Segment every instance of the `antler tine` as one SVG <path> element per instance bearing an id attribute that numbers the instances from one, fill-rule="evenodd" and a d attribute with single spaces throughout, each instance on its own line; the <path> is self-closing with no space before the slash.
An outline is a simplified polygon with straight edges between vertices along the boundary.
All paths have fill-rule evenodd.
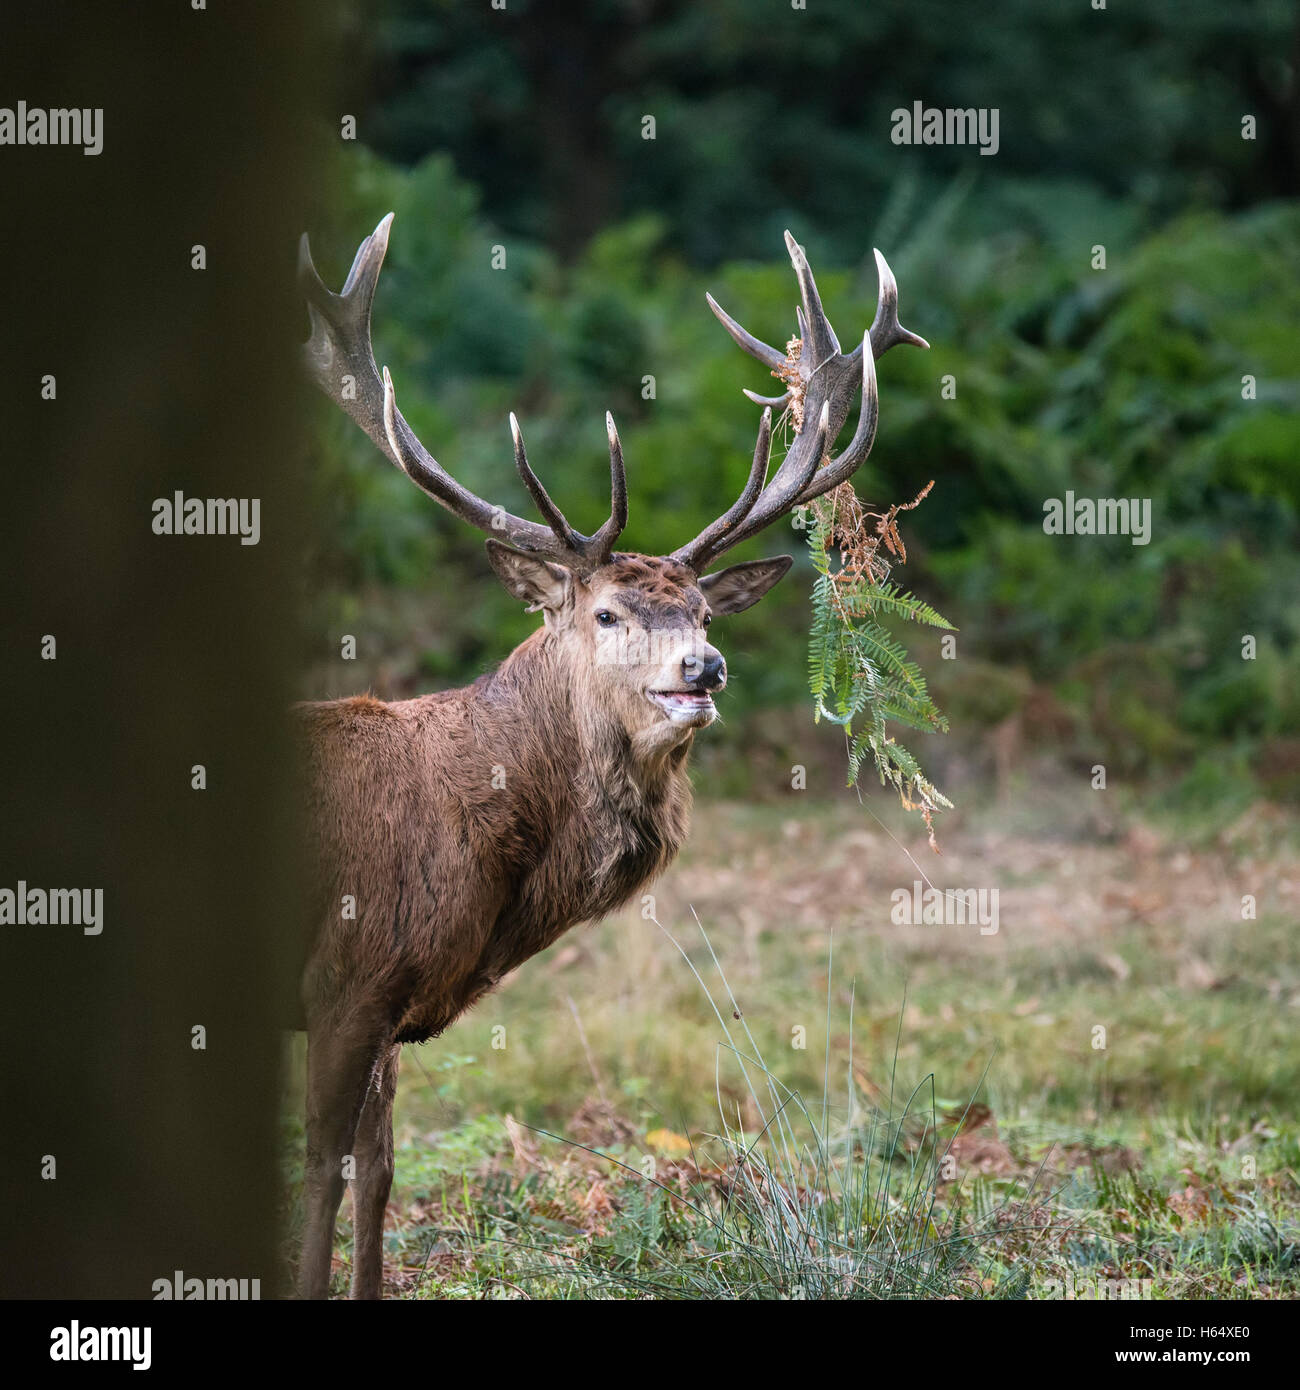
<path id="1" fill-rule="evenodd" d="M 728 511 L 709 525 L 696 539 L 674 552 L 672 558 L 699 572 L 715 544 L 749 515 L 763 488 L 770 459 L 770 449 L 772 412 L 770 407 L 763 411 L 750 470 L 745 486 L 736 501 Z"/>
<path id="2" fill-rule="evenodd" d="M 818 414 L 818 426 L 795 442 L 807 439 L 809 446 L 797 453 L 793 447 L 769 484 L 760 486 L 768 463 L 770 434 L 770 409 L 764 412 L 750 477 L 742 496 L 729 512 L 706 528 L 696 539 L 677 551 L 673 556 L 701 574 L 717 556 L 765 528 L 800 502 L 803 492 L 810 487 L 827 447 L 830 413 L 830 402 L 824 402 Z"/>
<path id="3" fill-rule="evenodd" d="M 870 343 L 869 330 L 854 357 L 861 353 L 862 369 L 862 400 L 857 426 L 848 446 L 833 460 L 828 461 L 825 467 L 814 473 L 808 484 L 799 494 L 796 505 L 806 504 L 849 478 L 869 456 L 874 440 L 879 415 L 878 388 L 873 353 L 866 350 Z"/>
<path id="4" fill-rule="evenodd" d="M 840 344 L 826 315 L 804 250 L 788 230 L 784 233 L 786 245 L 800 286 L 803 313 L 797 311 L 804 354 L 811 352 L 815 367 L 831 356 L 840 356 Z"/>
<path id="5" fill-rule="evenodd" d="M 580 539 L 528 463 L 522 436 L 516 416 L 511 411 L 509 420 L 517 473 L 529 492 L 538 510 L 556 537 L 565 548 L 576 551 L 580 549 Z"/>
<path id="6" fill-rule="evenodd" d="M 898 317 L 898 286 L 894 275 L 882 253 L 873 248 L 879 279 L 879 290 L 877 311 L 869 332 L 874 356 L 878 358 L 896 344 L 907 343 L 926 349 L 930 346 L 927 340 L 901 326 Z"/>
<path id="7" fill-rule="evenodd" d="M 791 449 L 770 488 L 765 489 L 744 527 L 745 534 L 756 534 L 797 505 L 804 491 L 809 487 L 825 457 L 830 435 L 830 401 L 822 402 L 818 417 L 818 425 L 810 437 L 811 445 L 798 455 L 798 468 L 792 471 L 786 480 L 781 475 L 795 450 Z"/>
<path id="8" fill-rule="evenodd" d="M 792 394 L 789 390 L 778 396 L 763 396 L 746 388 L 742 388 L 742 393 L 751 401 L 761 406 L 781 409 L 788 405 L 792 399 Z"/>
<path id="9" fill-rule="evenodd" d="M 800 434 L 769 485 L 765 487 L 742 525 L 721 546 L 714 548 L 717 554 L 762 530 L 798 505 L 803 493 L 812 483 L 819 467 L 824 460 L 831 436 L 831 401 L 823 401 L 817 413 L 817 427 Z"/>
<path id="10" fill-rule="evenodd" d="M 610 516 L 592 539 L 592 554 L 599 565 L 607 561 L 628 520 L 628 500 L 625 468 L 621 444 L 612 415 L 606 411 L 606 422 L 610 459 L 611 499 Z"/>
<path id="11" fill-rule="evenodd" d="M 804 249 L 786 232 L 786 244 L 799 283 L 801 302 L 795 311 L 803 346 L 796 361 L 791 362 L 751 336 L 709 299 L 710 306 L 739 345 L 783 376 L 797 371 L 798 385 L 781 397 L 765 398 L 748 391 L 744 394 L 766 407 L 760 439 L 768 429 L 769 410 L 798 398 L 803 404 L 803 421 L 816 420 L 815 429 L 801 429 L 772 479 L 750 501 L 746 511 L 737 515 L 735 507 L 675 554 L 700 573 L 722 552 L 752 537 L 795 507 L 811 501 L 851 477 L 870 454 L 880 413 L 874 360 L 900 341 L 928 348 L 926 341 L 899 324 L 897 314 L 898 285 L 885 259 L 875 252 L 881 284 L 874 323 L 850 354 L 844 354 L 823 307 Z M 855 431 L 847 447 L 832 460 L 827 452 L 842 428 L 859 389 L 863 398 Z"/>
<path id="12" fill-rule="evenodd" d="M 712 311 L 733 339 L 742 349 L 774 371 L 785 364 L 785 354 L 760 341 L 747 332 L 741 325 L 723 310 L 710 294 L 706 292 L 706 301 Z"/>
<path id="13" fill-rule="evenodd" d="M 303 350 L 308 371 L 317 386 L 357 422 L 382 452 L 428 495 L 463 520 L 526 551 L 544 555 L 585 573 L 602 563 L 626 521 L 627 506 L 620 451 L 611 520 L 596 537 L 586 537 L 571 527 L 529 466 L 516 420 L 510 416 L 517 470 L 547 525 L 540 525 L 492 505 L 458 483 L 423 446 L 397 408 L 391 375 L 385 366 L 381 376 L 373 355 L 370 327 L 373 302 L 394 216 L 390 212 L 360 245 L 340 295 L 327 290 L 315 268 L 306 234 L 300 240 L 299 277 L 311 323 L 311 335 Z"/>

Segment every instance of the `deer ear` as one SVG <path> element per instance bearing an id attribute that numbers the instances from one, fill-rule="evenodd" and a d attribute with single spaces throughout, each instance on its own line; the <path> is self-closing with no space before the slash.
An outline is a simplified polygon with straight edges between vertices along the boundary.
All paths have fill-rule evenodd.
<path id="1" fill-rule="evenodd" d="M 555 611 L 562 607 L 569 593 L 572 581 L 570 571 L 545 559 L 516 550 L 490 537 L 486 542 L 489 561 L 509 592 L 528 603 L 531 611 L 542 609 Z"/>
<path id="2" fill-rule="evenodd" d="M 769 559 L 740 563 L 699 580 L 699 586 L 707 599 L 713 614 L 719 616 L 742 611 L 757 603 L 787 572 L 793 562 L 789 555 Z"/>

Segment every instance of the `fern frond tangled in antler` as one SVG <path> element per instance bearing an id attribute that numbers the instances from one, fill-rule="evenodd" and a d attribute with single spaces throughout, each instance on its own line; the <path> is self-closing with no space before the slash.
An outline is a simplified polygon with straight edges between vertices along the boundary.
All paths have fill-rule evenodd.
<path id="1" fill-rule="evenodd" d="M 810 687 L 818 715 L 843 726 L 848 744 L 848 783 L 853 786 L 869 753 L 882 783 L 894 786 L 906 810 L 920 810 L 934 847 L 933 814 L 953 804 L 931 783 L 912 754 L 887 731 L 890 720 L 921 731 L 947 731 L 947 721 L 931 699 L 923 672 L 885 625 L 886 619 L 905 619 L 952 631 L 952 625 L 931 607 L 888 581 L 893 565 L 880 554 L 882 548 L 900 564 L 907 554 L 896 520 L 898 513 L 916 508 L 933 486 L 932 481 L 910 503 L 896 504 L 881 513 L 867 509 L 848 482 L 813 502 L 809 546 L 818 577 L 813 589 L 813 619 L 809 652 Z"/>

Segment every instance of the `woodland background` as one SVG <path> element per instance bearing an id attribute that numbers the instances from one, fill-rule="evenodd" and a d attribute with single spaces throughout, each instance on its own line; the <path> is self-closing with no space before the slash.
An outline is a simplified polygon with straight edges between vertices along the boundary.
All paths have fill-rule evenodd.
<path id="1" fill-rule="evenodd" d="M 637 905 L 562 938 L 432 1044 L 403 1051 L 385 1283 L 404 1297 L 981 1297 L 1094 1298 L 1114 1279 L 1133 1297 L 1294 1297 L 1300 1290 L 1300 1053 L 1300 830 L 1300 352 L 1300 23 L 1281 0 L 1059 6 L 851 0 L 594 0 L 578 5 L 396 2 L 382 17 L 339 10 L 356 141 L 321 117 L 322 180 L 303 221 L 326 281 L 340 285 L 356 245 L 388 210 L 396 215 L 373 331 L 408 418 L 442 463 L 478 493 L 523 512 L 505 417 L 517 412 L 534 465 L 576 524 L 588 531 L 605 513 L 604 409 L 615 412 L 628 460 L 631 550 L 669 551 L 727 505 L 744 481 L 759 412 L 739 392 L 771 385 L 711 318 L 705 289 L 760 338 L 788 340 L 796 291 L 781 231 L 804 243 L 842 342 L 860 335 L 875 310 L 874 244 L 898 274 L 903 322 L 933 343 L 880 361 L 881 426 L 857 491 L 876 505 L 932 494 L 901 520 L 909 558 L 891 576 L 959 627 L 953 661 L 928 628 L 903 633 L 952 729 L 903 739 L 957 807 L 938 818 L 938 859 L 919 820 L 868 778 L 846 792 L 843 734 L 813 720 L 806 675 L 812 570 L 798 530 L 776 528 L 734 556 L 795 552 L 791 578 L 720 632 L 731 674 L 721 723 L 695 742 L 695 830 L 646 917 Z M 317 401 L 302 464 L 316 476 L 302 694 L 404 696 L 473 679 L 536 625 L 491 577 L 480 538 L 421 496 L 339 412 Z M 890 112 L 913 105 L 999 108 L 1000 151 L 892 145 Z M 1066 495 L 1151 499 L 1152 540 L 1045 535 L 1042 503 Z M 1000 892 L 1001 930 L 898 924 L 890 895 L 921 881 Z M 290 1096 L 287 1194 L 297 1193 L 303 1140 Z M 340 1291 L 351 1259 L 345 1212 L 335 1256 Z M 358 636 L 358 661 L 339 660 L 339 633 Z"/>
<path id="2" fill-rule="evenodd" d="M 519 414 L 534 464 L 580 527 L 603 516 L 603 410 L 614 410 L 629 461 L 631 549 L 669 550 L 725 505 L 742 484 L 758 415 L 739 388 L 767 390 L 763 370 L 736 350 L 703 305 L 706 288 L 760 337 L 783 342 L 793 330 L 794 281 L 780 239 L 787 226 L 806 247 L 842 340 L 861 332 L 875 308 L 874 244 L 887 254 L 901 284 L 902 320 L 932 341 L 930 354 L 900 348 L 881 362 L 881 429 L 857 489 L 873 503 L 907 501 L 932 477 L 932 496 L 904 520 L 909 562 L 894 575 L 959 627 L 957 660 L 939 661 L 937 635 L 912 637 L 953 733 L 914 739 L 923 762 L 950 777 L 1012 771 L 1030 744 L 1082 769 L 1100 761 L 1128 781 L 1156 778 L 1174 803 L 1244 805 L 1258 792 L 1293 797 L 1300 782 L 1300 371 L 1300 125 L 1294 79 L 1300 24 L 1283 0 L 1226 7 L 1201 0 L 1099 11 L 1008 0 L 984 23 L 942 4 L 823 0 L 806 11 L 742 1 L 611 0 L 549 10 L 404 0 L 344 40 L 371 57 L 353 71 L 358 146 L 331 138 L 339 167 L 310 223 L 317 262 L 339 282 L 357 242 L 386 210 L 398 213 L 375 314 L 376 355 L 392 367 L 406 414 L 441 461 L 473 488 L 519 511 L 527 508 L 511 469 L 506 411 Z M 378 692 L 395 696 L 473 678 L 533 624 L 497 586 L 472 535 L 411 488 L 346 421 L 323 412 L 322 539 L 310 585 L 322 631 L 345 619 L 366 633 L 362 661 Z M 834 732 L 809 742 L 804 668 L 811 567 L 801 564 L 760 610 L 729 623 L 727 723 L 700 743 L 708 786 L 729 793 L 781 795 L 795 761 L 843 765 Z M 1152 542 L 1044 535 L 1042 501 L 1070 490 L 1078 496 L 1151 498 Z M 892 145 L 890 110 L 913 104 L 999 107 L 1001 150 Z M 801 551 L 801 533 L 777 529 L 739 554 Z M 333 661 L 308 681 L 313 694 L 343 693 Z M 1242 635 L 1257 638 L 1256 660 L 1241 659 Z M 506 247 L 507 269 L 491 269 L 492 245 Z M 956 400 L 940 399 L 945 374 L 956 378 Z M 1092 247 L 1105 246 L 1106 270 L 1091 269 Z"/>

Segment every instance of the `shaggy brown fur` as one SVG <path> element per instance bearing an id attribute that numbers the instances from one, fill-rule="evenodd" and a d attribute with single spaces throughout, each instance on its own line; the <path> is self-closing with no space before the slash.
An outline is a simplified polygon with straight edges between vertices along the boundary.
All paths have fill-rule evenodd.
<path id="1" fill-rule="evenodd" d="M 307 1227 L 299 1280 L 304 1296 L 324 1297 L 346 1155 L 355 1156 L 356 1238 L 353 1297 L 379 1296 L 383 1215 L 392 1175 L 391 1111 L 399 1044 L 437 1036 L 500 979 L 575 924 L 599 918 L 627 901 L 671 861 L 687 834 L 690 793 L 685 764 L 695 733 L 714 713 L 670 717 L 647 691 L 721 689 L 726 668 L 703 634 L 706 618 L 754 603 L 787 570 L 788 559 L 737 566 L 701 581 L 672 560 L 621 554 L 586 578 L 537 558 L 490 544 L 492 562 L 510 589 L 545 610 L 545 622 L 495 670 L 468 687 L 389 704 L 368 696 L 301 706 L 314 865 L 309 952 L 301 996 L 309 1033 Z M 601 646 L 618 630 L 661 637 L 648 652 Z"/>

